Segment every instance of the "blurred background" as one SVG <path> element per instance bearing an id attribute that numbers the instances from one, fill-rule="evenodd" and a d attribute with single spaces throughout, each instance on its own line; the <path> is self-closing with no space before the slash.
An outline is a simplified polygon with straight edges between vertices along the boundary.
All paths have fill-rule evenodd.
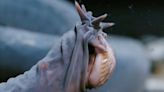
<path id="1" fill-rule="evenodd" d="M 107 13 L 109 17 L 104 21 L 110 21 L 115 23 L 116 25 L 104 31 L 108 33 L 108 38 L 109 44 L 111 44 L 115 52 L 117 63 L 116 68 L 112 77 L 106 84 L 99 88 L 93 90 L 89 90 L 89 92 L 164 92 L 164 21 L 164 1 L 160 0 L 77 0 L 80 4 L 84 4 L 86 6 L 87 10 L 92 11 L 94 16 L 98 16 Z M 74 6 L 74 0 L 0 0 L 0 82 L 5 82 L 8 78 L 17 76 L 28 70 L 41 59 L 43 58 L 53 45 L 55 45 L 55 40 L 57 40 L 66 32 L 74 28 L 75 24 L 79 22 L 80 20 Z"/>

